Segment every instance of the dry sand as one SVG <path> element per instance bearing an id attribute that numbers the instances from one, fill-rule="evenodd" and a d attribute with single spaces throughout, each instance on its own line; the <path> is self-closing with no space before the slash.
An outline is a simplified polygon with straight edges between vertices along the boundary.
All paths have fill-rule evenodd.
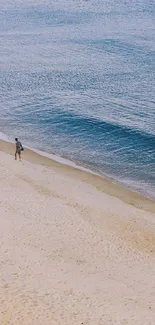
<path id="1" fill-rule="evenodd" d="M 14 150 L 12 145 L 0 140 L 0 204 L 0 325 L 82 325 L 155 325 L 155 203 L 140 195 L 132 192 L 99 177 L 62 165 L 36 154 L 29 150 L 24 151 L 24 159 L 21 163 L 13 159 Z"/>

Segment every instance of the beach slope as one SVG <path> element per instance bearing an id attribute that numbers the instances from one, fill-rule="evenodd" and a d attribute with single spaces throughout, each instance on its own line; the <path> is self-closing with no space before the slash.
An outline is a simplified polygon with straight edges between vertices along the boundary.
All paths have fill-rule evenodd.
<path id="1" fill-rule="evenodd" d="M 0 324 L 19 325 L 53 325 L 57 324 L 68 325 L 128 325 L 140 325 L 145 324 L 155 325 L 155 291 L 154 287 L 155 259 L 155 204 L 149 200 L 120 187 L 114 188 L 106 180 L 102 187 L 98 176 L 91 176 L 84 172 L 53 162 L 52 166 L 46 159 L 29 151 L 26 159 L 21 162 L 15 161 L 11 154 L 12 146 L 8 147 L 1 141 L 0 162 L 0 318 Z"/>

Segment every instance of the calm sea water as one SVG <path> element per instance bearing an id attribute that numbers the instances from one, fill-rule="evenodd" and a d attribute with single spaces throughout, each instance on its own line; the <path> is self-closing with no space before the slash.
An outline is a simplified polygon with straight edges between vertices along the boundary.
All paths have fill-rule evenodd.
<path id="1" fill-rule="evenodd" d="M 17 135 L 26 145 L 65 156 L 97 170 L 101 173 L 113 178 L 122 183 L 155 199 L 155 23 L 155 8 L 152 1 L 146 0 L 128 0 L 119 2 L 115 0 L 77 1 L 73 0 L 43 1 L 1 1 L 0 6 L 0 132 L 6 133 L 11 140 Z"/>

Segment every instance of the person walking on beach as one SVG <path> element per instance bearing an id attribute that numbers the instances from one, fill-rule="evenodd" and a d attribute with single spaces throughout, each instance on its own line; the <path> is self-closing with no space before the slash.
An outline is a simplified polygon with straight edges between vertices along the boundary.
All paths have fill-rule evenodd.
<path id="1" fill-rule="evenodd" d="M 21 151 L 23 151 L 23 147 L 21 143 L 18 139 L 19 138 L 15 138 L 16 144 L 15 159 L 16 161 L 17 159 L 17 154 L 19 157 L 20 162 L 21 160 Z"/>

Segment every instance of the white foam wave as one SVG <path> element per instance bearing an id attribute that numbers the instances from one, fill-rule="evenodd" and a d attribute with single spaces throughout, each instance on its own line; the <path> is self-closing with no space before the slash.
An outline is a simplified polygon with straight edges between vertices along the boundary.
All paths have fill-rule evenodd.
<path id="1" fill-rule="evenodd" d="M 92 174 L 100 176 L 99 175 L 99 174 L 89 169 L 75 163 L 76 162 L 70 161 L 70 160 L 60 156 L 53 154 L 44 152 L 37 149 L 32 148 L 28 147 L 27 148 L 40 155 L 48 158 L 57 162 L 74 168 L 79 169 L 83 171 L 88 172 Z"/>
<path id="2" fill-rule="evenodd" d="M 3 140 L 9 141 L 7 140 L 9 140 L 7 136 L 7 135 L 2 132 L 0 132 L 0 139 Z"/>

